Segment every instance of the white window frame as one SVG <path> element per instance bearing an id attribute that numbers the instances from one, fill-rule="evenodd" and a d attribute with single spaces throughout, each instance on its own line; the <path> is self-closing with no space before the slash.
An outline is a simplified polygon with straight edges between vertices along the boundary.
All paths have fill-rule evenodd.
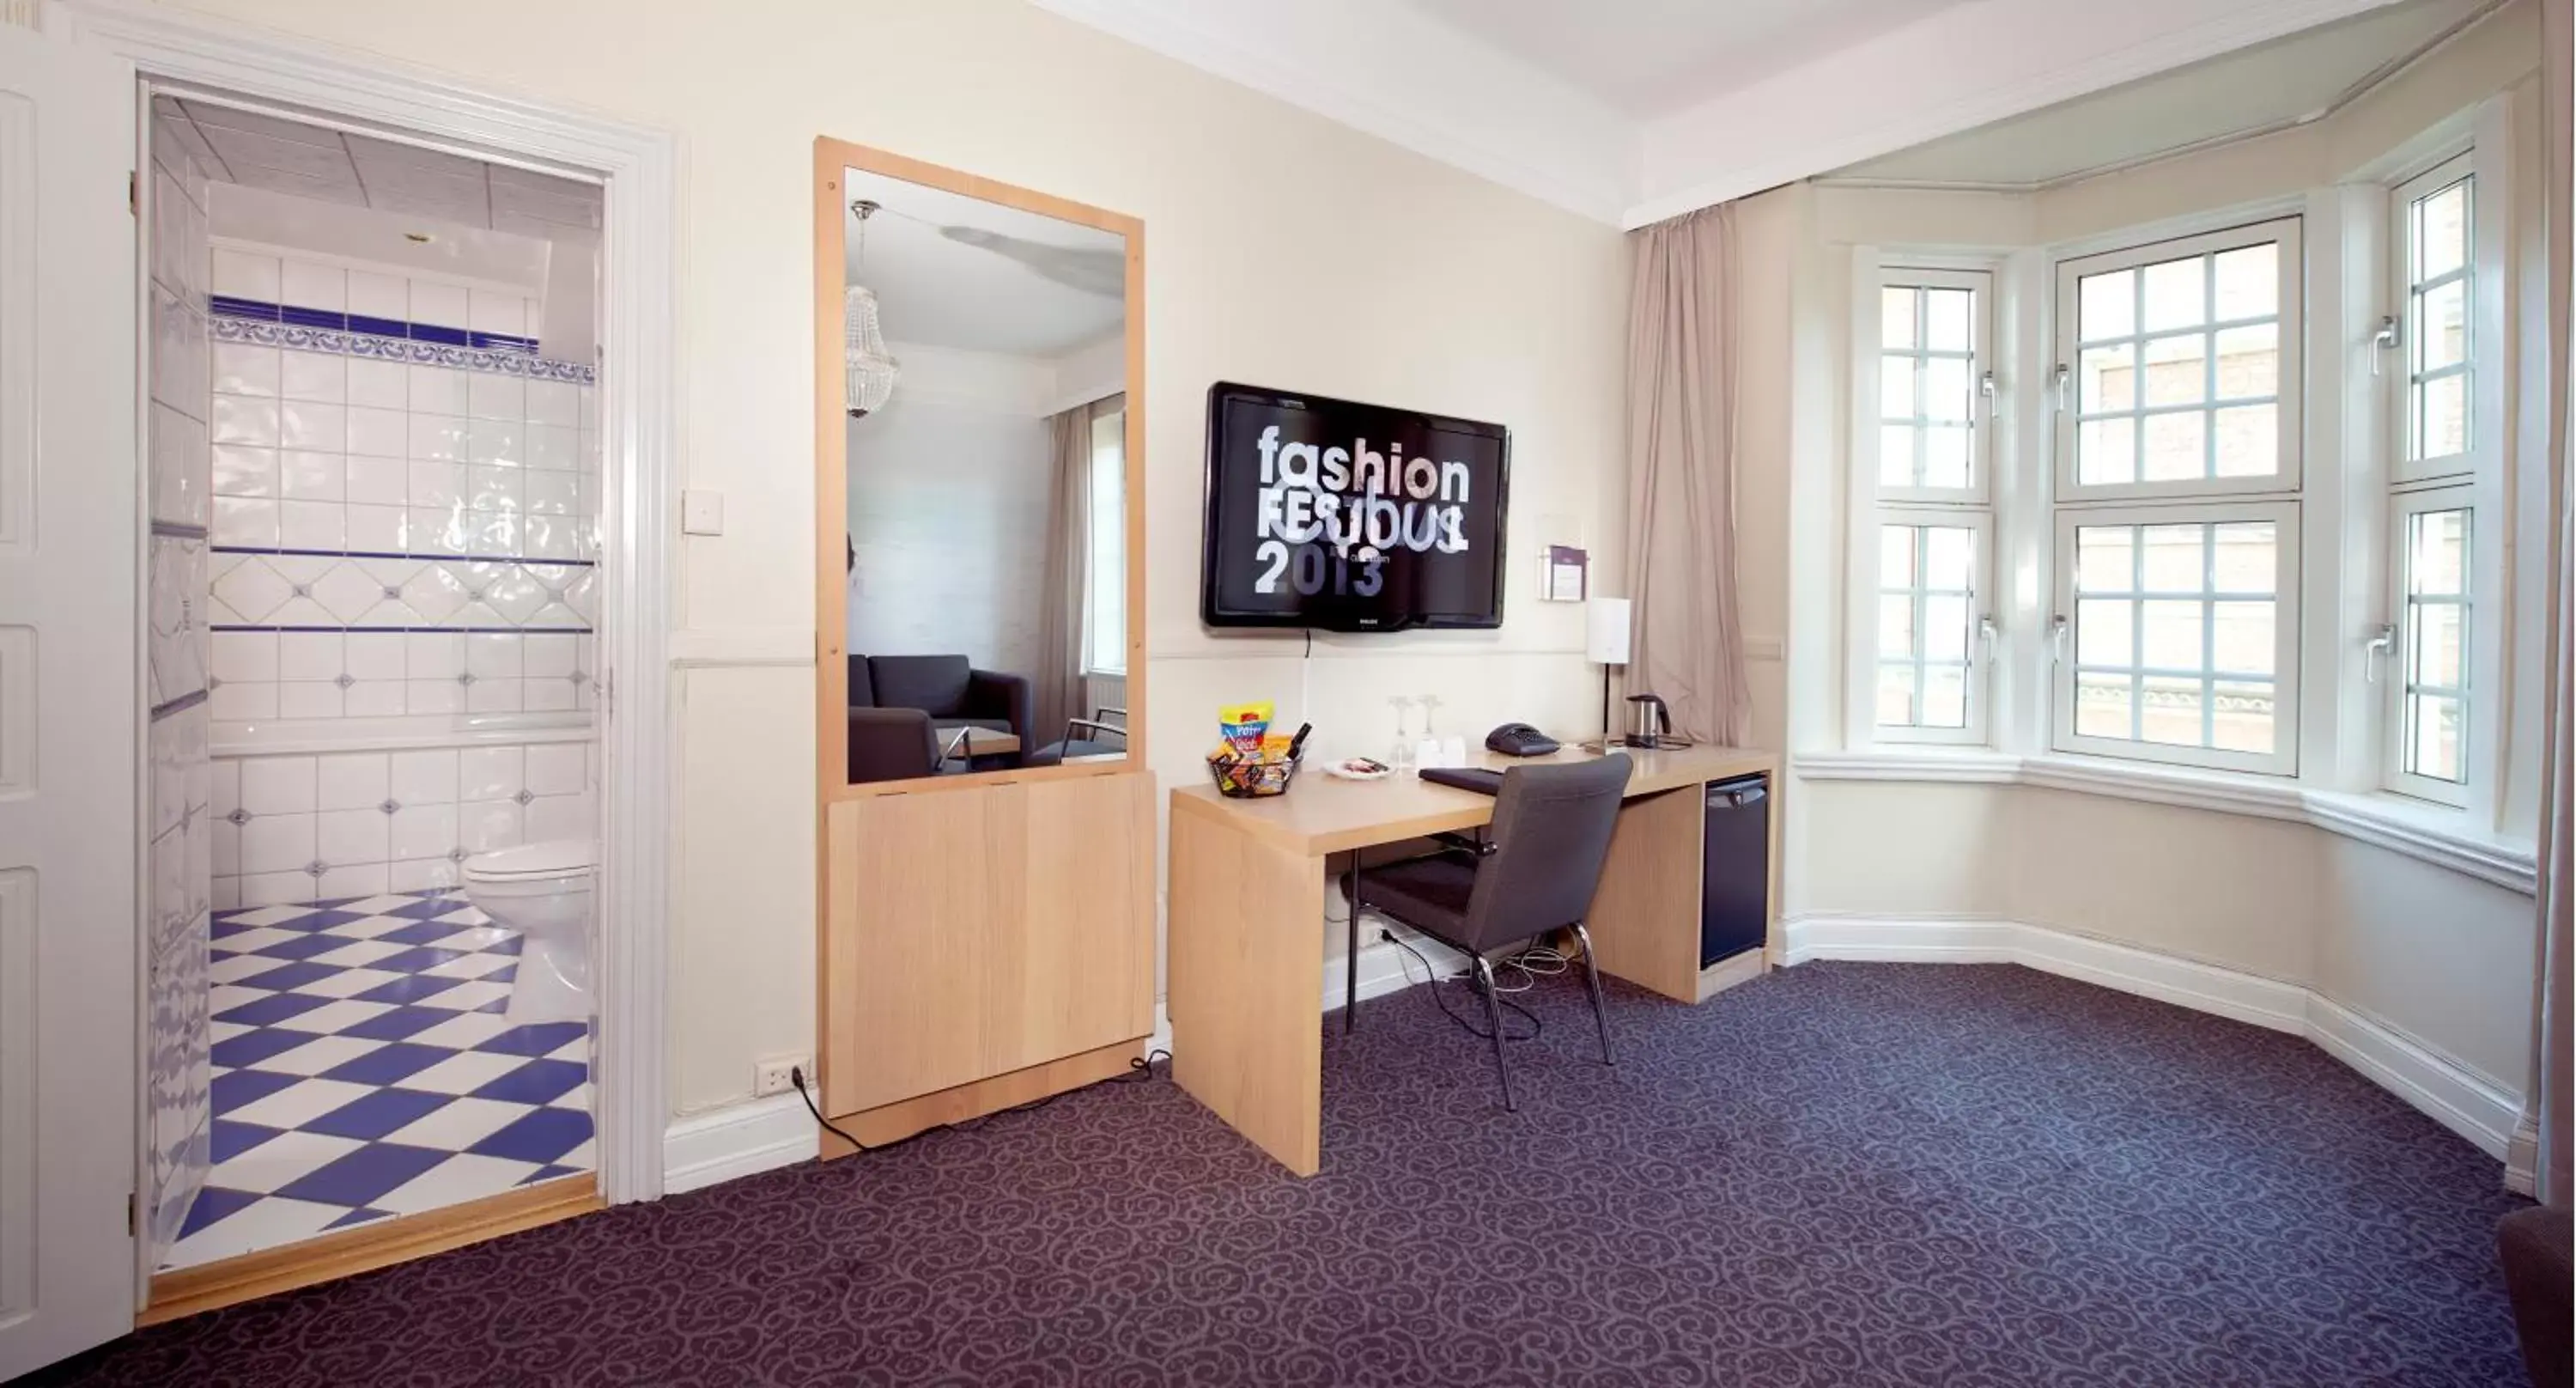
<path id="1" fill-rule="evenodd" d="M 2481 254 L 2486 211 L 2478 203 L 2485 180 L 2477 178 L 2474 149 L 2449 158 L 2392 188 L 2387 259 L 2389 270 L 2389 319 L 2397 332 L 2379 361 L 2391 385 L 2389 408 L 2389 474 L 2394 484 L 2468 475 L 2481 471 L 2481 459 L 2492 454 L 2491 424 L 2480 404 L 2486 375 L 2481 327 L 2485 272 Z M 2456 371 L 2466 382 L 2463 401 L 2469 446 L 2460 453 L 2423 461 L 2413 458 L 2415 361 L 2423 330 L 2414 315 L 2412 208 L 2417 201 L 2462 181 L 2468 182 L 2464 259 L 2460 269 L 2439 279 L 2462 282 L 2468 314 L 2463 359 Z"/>
<path id="2" fill-rule="evenodd" d="M 2163 505 L 2061 507 L 2056 514 L 2054 555 L 2056 623 L 2051 643 L 2053 748 L 2061 752 L 2289 777 L 2297 775 L 2300 728 L 2300 594 L 2304 576 L 2300 561 L 2300 506 L 2296 501 L 2246 501 Z M 2275 581 L 2275 747 L 2267 754 L 2082 735 L 2075 732 L 2077 528 L 2084 526 L 2205 525 L 2250 521 L 2275 523 L 2278 540 Z M 2212 624 L 2204 624 L 2204 641 L 2214 639 Z"/>
<path id="3" fill-rule="evenodd" d="M 1867 334 L 1854 343 L 1867 349 L 1854 354 L 1867 360 L 1860 381 L 1859 439 L 1862 468 L 1881 502 L 1987 505 L 1993 486 L 1994 439 L 2000 420 L 1994 361 L 1996 297 L 1996 276 L 1992 270 L 1891 264 L 1881 267 L 1858 321 L 1866 324 Z M 1889 353 L 1882 343 L 1879 295 L 1888 289 L 1963 289 L 1973 294 L 1971 321 L 1968 487 L 1890 486 L 1880 480 L 1880 430 L 1884 417 L 1880 364 Z M 1921 362 L 1933 354 L 1922 346 L 1924 322 L 1918 311 L 1915 348 L 1908 354 L 1916 358 L 1918 411 L 1922 397 Z"/>
<path id="4" fill-rule="evenodd" d="M 2373 649 L 2366 660 L 2367 677 L 2384 687 L 2381 703 L 2385 789 L 2465 810 L 2478 777 L 2478 757 L 2490 718 L 2488 708 L 2481 708 L 2483 678 L 2476 655 L 2483 606 L 2478 580 L 2484 542 L 2473 482 L 2459 478 L 2439 485 L 2402 490 L 2390 499 L 2388 594 L 2390 622 L 2384 629 L 2386 649 Z M 2460 698 L 2463 720 L 2459 758 L 2463 779 L 2457 783 L 2407 772 L 2405 758 L 2407 698 L 2412 686 L 2412 657 L 2417 637 L 2409 594 L 2412 550 L 2407 534 L 2416 516 L 2457 510 L 2468 514 L 2468 532 L 2463 574 Z"/>
<path id="5" fill-rule="evenodd" d="M 2302 487 L 2304 416 L 2304 263 L 2301 216 L 2294 215 L 2208 232 L 2171 238 L 2057 262 L 2055 295 L 2054 444 L 2056 496 L 2061 503 L 2297 494 Z M 2223 477 L 2085 485 L 2079 482 L 2076 447 L 2081 410 L 2075 387 L 2080 355 L 2077 291 L 2081 278 L 2196 256 L 2207 256 L 2271 242 L 2278 242 L 2277 341 L 2279 349 L 2276 412 L 2278 472 L 2268 477 Z M 2100 340 L 2144 342 L 2149 336 L 2140 317 L 2130 337 Z M 2172 412 L 2211 409 L 2207 398 L 2199 406 L 2165 407 Z M 2142 407 L 2136 417 L 2155 413 Z M 2224 324 L 2204 324 L 2212 332 Z"/>
<path id="6" fill-rule="evenodd" d="M 1868 518 L 1866 553 L 1852 567 L 1869 638 L 1864 648 L 1856 646 L 1856 658 L 1863 662 L 1853 678 L 1856 718 L 1874 742 L 1985 746 L 1991 739 L 1991 672 L 1996 648 L 1992 513 L 1976 509 L 1905 505 L 1876 507 Z M 1879 532 L 1882 526 L 1939 527 L 1969 530 L 1971 551 L 1970 626 L 1965 665 L 1966 724 L 1961 728 L 1885 725 L 1876 720 L 1877 685 L 1880 663 L 1878 610 L 1886 576 L 1881 572 Z M 1918 610 L 1915 641 L 1919 650 L 1926 633 Z"/>
<path id="7" fill-rule="evenodd" d="M 1104 398 L 1085 408 L 1086 453 L 1083 481 L 1086 492 L 1087 533 L 1079 538 L 1085 556 L 1080 661 L 1084 675 L 1124 679 L 1127 642 L 1123 638 L 1113 646 L 1118 655 L 1115 663 L 1098 663 L 1098 610 L 1104 579 L 1123 605 L 1127 589 L 1125 566 L 1138 562 L 1137 556 L 1124 554 L 1127 471 L 1124 461 L 1126 397 L 1122 394 Z M 1096 538 L 1102 520 L 1098 512 L 1097 476 L 1103 461 L 1093 441 L 1104 418 L 1118 418 L 1120 505 L 1112 523 L 1121 538 L 1123 564 L 1113 578 L 1098 572 Z M 1137 621 L 1139 613 L 1123 613 L 1127 622 Z"/>

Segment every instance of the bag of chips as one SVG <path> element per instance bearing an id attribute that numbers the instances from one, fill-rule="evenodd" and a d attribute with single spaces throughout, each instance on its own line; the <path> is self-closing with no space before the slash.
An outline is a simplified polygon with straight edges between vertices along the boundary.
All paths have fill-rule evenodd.
<path id="1" fill-rule="evenodd" d="M 1261 755 L 1274 710 L 1272 702 L 1263 701 L 1255 703 L 1240 703 L 1224 706 L 1220 710 L 1220 732 L 1225 741 L 1240 757 L 1257 758 Z"/>

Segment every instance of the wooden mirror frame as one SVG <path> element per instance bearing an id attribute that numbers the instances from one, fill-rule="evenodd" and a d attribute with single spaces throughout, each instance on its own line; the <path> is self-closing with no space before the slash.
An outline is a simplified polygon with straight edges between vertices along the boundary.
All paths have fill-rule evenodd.
<path id="1" fill-rule="evenodd" d="M 1033 781 L 1144 771 L 1147 698 L 1144 629 L 1144 227 L 1139 219 L 852 143 L 818 136 L 814 161 L 815 220 L 817 753 L 819 805 L 886 794 L 924 793 Z M 1125 755 L 1038 768 L 965 773 L 856 784 L 848 782 L 846 533 L 848 512 L 847 425 L 843 363 L 843 308 L 847 247 L 843 170 L 853 168 L 1110 232 L 1124 238 L 1125 459 L 1127 658 L 1125 703 L 1128 729 Z"/>

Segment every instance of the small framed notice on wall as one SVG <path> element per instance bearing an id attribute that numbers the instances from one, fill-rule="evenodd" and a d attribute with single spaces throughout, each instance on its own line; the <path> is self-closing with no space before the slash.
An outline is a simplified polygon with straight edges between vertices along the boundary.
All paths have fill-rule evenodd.
<path id="1" fill-rule="evenodd" d="M 1568 546 L 1550 545 L 1542 552 L 1543 572 L 1540 590 L 1541 601 L 1580 602 L 1587 598 L 1588 552 L 1584 549 Z"/>

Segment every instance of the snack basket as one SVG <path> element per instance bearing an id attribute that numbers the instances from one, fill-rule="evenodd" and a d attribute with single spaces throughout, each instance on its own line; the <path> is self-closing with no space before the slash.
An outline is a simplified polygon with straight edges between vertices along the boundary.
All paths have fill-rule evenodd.
<path id="1" fill-rule="evenodd" d="M 1302 755 L 1248 755 L 1231 750 L 1209 755 L 1207 765 L 1213 782 L 1224 796 L 1239 798 L 1269 797 L 1284 794 L 1302 763 Z"/>

